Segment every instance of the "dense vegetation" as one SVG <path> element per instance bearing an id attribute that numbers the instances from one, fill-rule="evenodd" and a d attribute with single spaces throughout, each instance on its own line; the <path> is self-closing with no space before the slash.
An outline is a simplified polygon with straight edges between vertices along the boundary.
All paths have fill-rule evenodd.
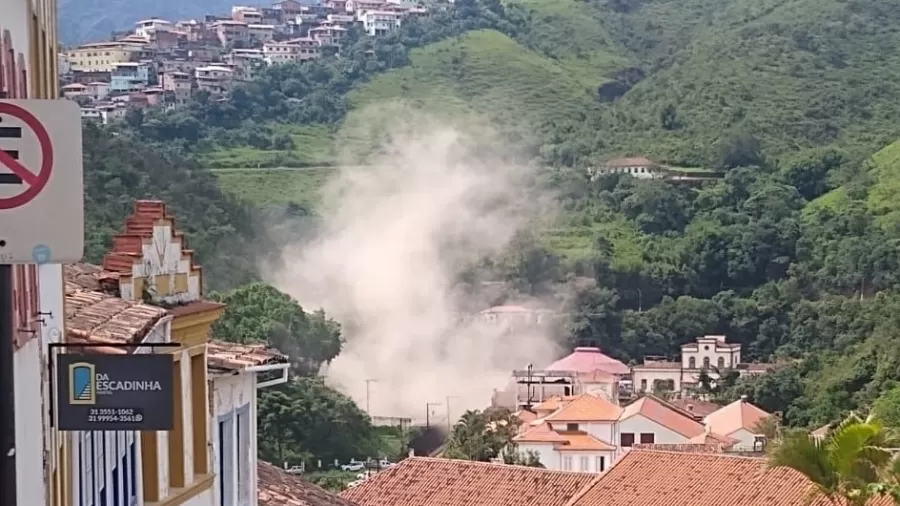
<path id="1" fill-rule="evenodd" d="M 368 144 L 342 130 L 360 105 L 402 96 L 421 106 L 437 105 L 453 115 L 476 112 L 498 122 L 511 142 L 546 165 L 539 183 L 557 195 L 562 215 L 537 223 L 514 242 L 515 253 L 491 274 L 523 295 L 551 296 L 576 291 L 561 309 L 574 315 L 566 335 L 571 344 L 591 340 L 621 360 L 638 362 L 646 355 L 675 356 L 681 345 L 709 332 L 742 344 L 745 359 L 780 363 L 777 372 L 742 381 L 731 375 L 708 389 L 724 401 L 744 394 L 791 426 L 816 426 L 840 419 L 846 412 L 892 402 L 900 376 L 900 206 L 895 200 L 900 171 L 900 131 L 896 125 L 900 63 L 896 59 L 898 11 L 886 0 L 619 0 L 499 2 L 467 0 L 376 41 L 353 34 L 343 55 L 304 65 L 271 67 L 223 102 L 201 95 L 186 110 L 129 115 L 124 125 L 86 131 L 89 252 L 96 259 L 136 195 L 165 197 L 188 232 L 211 283 L 235 307 L 218 327 L 227 337 L 263 339 L 284 346 L 302 375 L 340 351 L 340 332 L 326 316 L 305 313 L 290 299 L 263 285 L 237 288 L 257 278 L 254 261 L 270 240 L 255 225 L 266 215 L 224 193 L 201 161 L 217 160 L 222 165 L 288 164 L 309 166 L 334 160 L 329 138 Z M 272 393 L 260 415 L 272 416 L 264 450 L 268 459 L 360 456 L 372 450 L 373 430 L 349 401 L 309 378 Z M 723 168 L 725 179 L 694 188 L 663 180 L 640 181 L 616 175 L 590 181 L 581 166 L 608 155 L 646 153 L 674 164 Z M 273 436 L 284 427 L 324 427 L 338 416 L 356 424 L 350 445 L 337 451 L 315 445 L 329 436 L 295 433 L 278 446 Z M 303 216 L 316 204 L 313 198 L 292 195 L 282 177 L 263 170 L 250 177 L 276 181 L 283 198 L 307 207 L 290 211 Z M 492 440 L 467 448 L 468 435 L 446 449 L 479 460 Z M 240 195 L 261 200 L 279 192 L 243 190 Z M 492 422 L 477 413 L 472 425 Z M 249 180 L 222 172 L 221 180 Z"/>

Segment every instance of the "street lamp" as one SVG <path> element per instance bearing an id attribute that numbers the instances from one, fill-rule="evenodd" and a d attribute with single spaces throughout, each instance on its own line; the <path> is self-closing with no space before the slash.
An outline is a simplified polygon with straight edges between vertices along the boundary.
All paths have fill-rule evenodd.
<path id="1" fill-rule="evenodd" d="M 432 407 L 435 406 L 441 406 L 442 404 L 443 403 L 435 402 L 428 402 L 430 403 L 426 403 L 426 429 L 430 427 L 430 423 Z"/>
<path id="2" fill-rule="evenodd" d="M 370 384 L 373 382 L 377 382 L 377 380 L 375 379 L 365 379 L 366 387 L 366 413 L 370 416 L 371 416 L 370 407 Z"/>

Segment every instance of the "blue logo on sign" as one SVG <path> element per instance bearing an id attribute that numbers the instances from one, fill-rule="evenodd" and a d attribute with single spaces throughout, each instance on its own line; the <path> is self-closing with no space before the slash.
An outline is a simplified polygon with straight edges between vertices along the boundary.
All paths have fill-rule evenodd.
<path id="1" fill-rule="evenodd" d="M 42 245 L 35 246 L 32 251 L 32 255 L 33 259 L 36 264 L 45 264 L 51 262 L 51 252 L 50 248 L 45 245 L 41 244 Z"/>
<path id="2" fill-rule="evenodd" d="M 96 403 L 96 384 L 95 365 L 84 362 L 70 364 L 69 373 L 69 403 L 75 405 L 92 405 Z"/>

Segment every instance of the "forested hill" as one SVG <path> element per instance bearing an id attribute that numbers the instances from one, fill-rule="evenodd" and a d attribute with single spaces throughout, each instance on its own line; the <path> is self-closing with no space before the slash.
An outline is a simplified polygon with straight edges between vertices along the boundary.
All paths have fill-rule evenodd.
<path id="1" fill-rule="evenodd" d="M 554 296 L 588 278 L 597 281 L 560 309 L 576 314 L 567 335 L 572 343 L 589 339 L 624 361 L 639 361 L 646 355 L 671 355 L 701 334 L 723 334 L 743 345 L 747 359 L 787 364 L 776 373 L 745 381 L 727 378 L 710 393 L 727 401 L 745 393 L 766 410 L 783 412 L 787 424 L 807 426 L 836 420 L 842 412 L 866 407 L 900 380 L 900 209 L 893 198 L 900 175 L 899 105 L 900 12 L 888 0 L 513 0 L 509 2 L 460 0 L 452 8 L 406 24 L 395 34 L 374 40 L 351 33 L 341 56 L 297 66 L 274 66 L 221 102 L 202 94 L 188 107 L 167 113 L 129 113 L 125 122 L 86 135 L 91 253 L 96 254 L 124 211 L 123 204 L 136 195 L 165 197 L 198 236 L 200 260 L 227 289 L 254 278 L 259 245 L 268 245 L 260 208 L 265 203 L 294 215 L 315 215 L 315 183 L 301 178 L 312 172 L 252 172 L 255 200 L 239 200 L 249 184 L 211 173 L 208 166 L 320 165 L 334 163 L 334 144 L 371 146 L 357 125 L 365 105 L 398 99 L 464 120 L 478 114 L 492 119 L 510 142 L 545 167 L 538 182 L 558 194 L 562 215 L 537 223 L 518 237 L 508 253 L 487 262 L 486 275 L 504 283 L 512 294 Z M 724 180 L 698 187 L 612 176 L 589 181 L 584 167 L 611 155 L 648 155 L 672 164 L 724 170 Z"/>

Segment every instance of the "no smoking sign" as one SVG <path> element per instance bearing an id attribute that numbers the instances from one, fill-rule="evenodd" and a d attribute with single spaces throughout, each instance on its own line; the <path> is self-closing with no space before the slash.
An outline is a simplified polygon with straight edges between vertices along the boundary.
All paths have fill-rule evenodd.
<path id="1" fill-rule="evenodd" d="M 67 100 L 0 100 L 0 264 L 37 263 L 70 263 L 79 261 L 83 254 L 84 216 L 81 119 L 79 105 Z"/>

